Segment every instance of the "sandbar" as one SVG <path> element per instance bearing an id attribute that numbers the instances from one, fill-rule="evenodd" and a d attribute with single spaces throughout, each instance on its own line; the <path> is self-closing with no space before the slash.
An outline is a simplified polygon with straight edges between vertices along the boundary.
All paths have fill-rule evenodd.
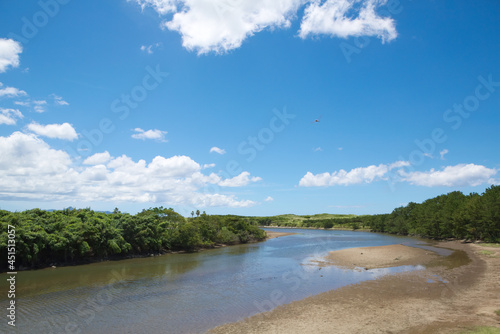
<path id="1" fill-rule="evenodd" d="M 438 258 L 419 249 L 415 258 L 408 253 L 415 253 L 403 247 L 396 247 L 398 254 L 389 252 L 389 256 L 383 256 L 389 248 L 378 250 L 357 249 L 335 252 L 328 256 L 336 263 L 343 263 L 346 267 L 359 266 L 374 268 L 380 266 L 392 266 L 394 262 L 414 264 L 422 260 L 421 264 L 427 264 L 426 269 L 384 276 L 378 279 L 347 286 L 278 307 L 269 312 L 261 313 L 238 322 L 224 325 L 209 331 L 215 334 L 282 334 L 326 333 L 330 334 L 361 333 L 460 333 L 472 326 L 491 326 L 500 328 L 500 316 L 494 312 L 500 309 L 500 248 L 486 248 L 478 244 L 463 243 L 458 241 L 439 242 L 436 246 L 454 250 L 453 255 Z"/>

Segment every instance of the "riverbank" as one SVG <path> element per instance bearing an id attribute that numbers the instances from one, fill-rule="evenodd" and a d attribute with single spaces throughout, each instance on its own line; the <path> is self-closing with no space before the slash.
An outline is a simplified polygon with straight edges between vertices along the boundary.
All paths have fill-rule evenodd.
<path id="1" fill-rule="evenodd" d="M 425 264 L 427 269 L 386 276 L 379 279 L 348 286 L 279 307 L 272 311 L 256 315 L 240 322 L 217 327 L 210 332 L 217 334 L 244 333 L 386 333 L 459 333 L 465 329 L 475 326 L 493 326 L 500 327 L 500 317 L 494 312 L 500 309 L 500 248 L 487 247 L 476 244 L 466 244 L 456 241 L 438 243 L 437 246 L 454 250 L 453 254 L 447 257 L 439 257 L 426 250 L 397 247 L 393 249 L 413 264 Z M 402 264 L 391 250 L 375 247 L 367 251 L 361 248 L 335 252 L 328 257 L 321 266 L 329 262 L 344 263 L 346 267 L 356 267 L 375 268 Z"/>

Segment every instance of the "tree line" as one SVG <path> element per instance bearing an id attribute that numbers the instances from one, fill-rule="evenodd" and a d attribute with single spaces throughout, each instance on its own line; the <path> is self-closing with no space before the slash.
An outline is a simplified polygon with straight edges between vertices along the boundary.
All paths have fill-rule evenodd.
<path id="1" fill-rule="evenodd" d="M 485 190 L 482 194 L 474 193 L 466 195 L 459 191 L 452 192 L 429 199 L 419 204 L 412 202 L 406 205 L 395 209 L 389 214 L 369 215 L 337 218 L 297 220 L 287 219 L 282 216 L 270 217 L 246 217 L 246 219 L 256 225 L 263 226 L 301 227 L 324 228 L 333 228 L 337 227 L 355 229 L 368 227 L 371 231 L 402 235 L 417 236 L 434 239 L 445 239 L 450 238 L 474 241 L 479 240 L 490 242 L 500 242 L 500 186 L 493 185 Z"/>
<path id="2" fill-rule="evenodd" d="M 2 232 L 0 236 L 0 253 L 3 259 L 7 259 L 8 225 L 15 226 L 16 268 L 35 268 L 64 263 L 78 263 L 109 258 L 120 258 L 138 255 L 156 254 L 171 251 L 191 251 L 201 248 L 209 248 L 221 244 L 236 244 L 263 240 L 267 237 L 264 231 L 236 216 L 214 216 L 202 214 L 197 217 L 186 219 L 172 209 L 162 207 L 146 209 L 135 215 L 122 213 L 117 209 L 112 213 L 97 212 L 90 209 L 68 209 L 53 211 L 34 209 L 21 212 L 11 212 L 0 209 L 0 222 L 2 226 Z M 2 260 L 0 270 L 6 271 L 7 262 Z"/>
<path id="3" fill-rule="evenodd" d="M 452 192 L 429 199 L 420 204 L 412 202 L 404 206 L 394 209 L 391 214 L 369 216 L 365 218 L 372 231 L 385 232 L 395 234 L 420 236 L 425 238 L 442 239 L 453 238 L 473 241 L 480 240 L 490 242 L 500 242 L 500 186 L 490 186 L 482 194 L 474 193 L 466 195 L 459 191 Z"/>

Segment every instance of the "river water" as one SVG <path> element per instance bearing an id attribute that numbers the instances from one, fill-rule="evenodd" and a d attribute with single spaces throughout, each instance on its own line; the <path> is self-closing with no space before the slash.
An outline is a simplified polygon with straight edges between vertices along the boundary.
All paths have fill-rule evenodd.
<path id="1" fill-rule="evenodd" d="M 104 262 L 78 266 L 18 272 L 16 286 L 16 333 L 204 333 L 215 326 L 240 320 L 251 315 L 270 310 L 276 306 L 343 286 L 397 272 L 423 269 L 423 267 L 406 266 L 391 268 L 366 270 L 348 270 L 330 266 L 321 270 L 310 261 L 322 257 L 329 251 L 355 247 L 397 244 L 415 245 L 421 242 L 417 239 L 365 232 L 344 231 L 268 229 L 272 231 L 293 232 L 298 234 L 272 239 L 259 243 L 233 246 L 187 254 L 171 254 L 153 257 Z M 6 274 L 0 274 L 0 291 L 7 291 Z M 0 299 L 7 307 L 7 293 L 2 293 Z M 5 320 L 0 328 L 7 328 Z"/>

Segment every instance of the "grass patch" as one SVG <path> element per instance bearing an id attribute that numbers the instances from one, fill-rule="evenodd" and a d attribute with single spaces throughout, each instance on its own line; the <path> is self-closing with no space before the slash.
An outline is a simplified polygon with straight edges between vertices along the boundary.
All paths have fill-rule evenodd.
<path id="1" fill-rule="evenodd" d="M 482 327 L 477 327 L 461 332 L 461 334 L 499 334 L 500 332 L 500 328 L 494 327 L 480 326 Z"/>
<path id="2" fill-rule="evenodd" d="M 500 315 L 500 308 L 498 311 L 497 309 L 494 313 L 498 315 L 499 317 Z"/>
<path id="3" fill-rule="evenodd" d="M 495 252 L 487 250 L 482 250 L 477 253 L 483 255 L 487 256 L 492 257 L 495 255 Z"/>
<path id="4" fill-rule="evenodd" d="M 500 243 L 482 243 L 478 245 L 485 247 L 489 247 L 500 248 Z"/>

